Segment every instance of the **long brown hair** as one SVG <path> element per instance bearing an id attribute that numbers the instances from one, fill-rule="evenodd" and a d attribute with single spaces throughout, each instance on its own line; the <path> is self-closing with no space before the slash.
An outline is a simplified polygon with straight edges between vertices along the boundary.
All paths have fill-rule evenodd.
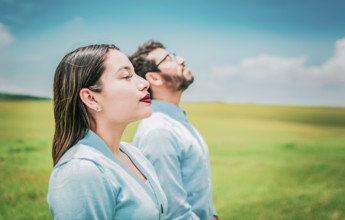
<path id="1" fill-rule="evenodd" d="M 65 152 L 85 136 L 90 126 L 90 122 L 86 107 L 80 98 L 79 93 L 82 88 L 88 88 L 93 91 L 97 92 L 101 92 L 100 78 L 105 69 L 104 63 L 109 49 L 113 49 L 120 50 L 114 45 L 92 45 L 79 48 L 65 55 L 59 64 L 55 72 L 53 88 L 54 96 L 53 100 L 54 106 L 55 130 L 52 147 L 53 164 L 56 165 Z"/>

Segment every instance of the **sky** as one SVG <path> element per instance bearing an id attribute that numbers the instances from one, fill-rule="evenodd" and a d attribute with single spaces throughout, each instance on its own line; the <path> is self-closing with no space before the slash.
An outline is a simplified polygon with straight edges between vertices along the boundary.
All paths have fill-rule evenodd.
<path id="1" fill-rule="evenodd" d="M 186 64 L 192 71 L 195 81 L 183 95 L 182 101 L 215 101 L 235 103 L 271 104 L 286 105 L 345 106 L 345 1 L 341 0 L 211 0 L 101 0 L 97 1 L 79 0 L 0 0 L 0 92 L 4 92 L 51 97 L 54 72 L 59 62 L 65 54 L 79 47 L 92 44 L 107 43 L 116 44 L 126 56 L 132 54 L 140 44 L 152 39 L 162 42 L 170 52 L 174 52 L 185 59 Z"/>

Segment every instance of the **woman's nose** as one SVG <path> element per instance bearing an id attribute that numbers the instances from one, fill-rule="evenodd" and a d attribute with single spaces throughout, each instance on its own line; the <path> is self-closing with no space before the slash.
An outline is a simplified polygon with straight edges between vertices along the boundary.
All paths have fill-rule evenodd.
<path id="1" fill-rule="evenodd" d="M 150 85 L 148 81 L 140 77 L 139 78 L 139 82 L 138 87 L 140 91 L 147 90 L 149 89 Z"/>

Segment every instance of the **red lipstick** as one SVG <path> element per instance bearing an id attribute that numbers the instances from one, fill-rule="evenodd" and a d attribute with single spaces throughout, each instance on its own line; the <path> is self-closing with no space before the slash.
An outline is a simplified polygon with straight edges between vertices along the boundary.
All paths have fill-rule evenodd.
<path id="1" fill-rule="evenodd" d="M 151 103 L 150 94 L 146 94 L 143 98 L 140 99 L 140 102 Z"/>

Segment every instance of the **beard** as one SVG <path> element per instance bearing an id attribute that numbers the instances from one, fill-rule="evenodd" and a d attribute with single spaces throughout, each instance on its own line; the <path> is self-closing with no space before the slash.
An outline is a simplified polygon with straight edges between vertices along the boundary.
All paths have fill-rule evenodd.
<path id="1" fill-rule="evenodd" d="M 163 73 L 161 73 L 161 75 L 166 83 L 169 89 L 174 92 L 180 91 L 184 91 L 193 83 L 194 79 L 194 78 L 192 75 L 190 79 L 188 79 L 183 75 L 180 76 L 176 75 L 171 75 Z"/>

